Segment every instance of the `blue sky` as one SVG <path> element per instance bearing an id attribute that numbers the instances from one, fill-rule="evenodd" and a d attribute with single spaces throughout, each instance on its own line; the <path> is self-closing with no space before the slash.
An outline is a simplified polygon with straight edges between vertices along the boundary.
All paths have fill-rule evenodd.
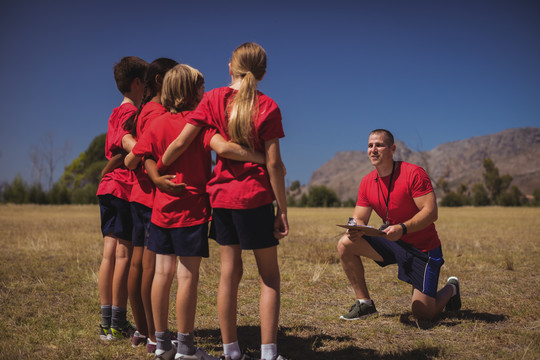
<path id="1" fill-rule="evenodd" d="M 27 182 L 31 182 L 30 149 L 42 147 L 44 137 L 52 134 L 57 149 L 71 143 L 71 150 L 64 161 L 59 161 L 55 178 L 98 134 L 106 132 L 109 114 L 123 100 L 114 83 L 111 67 L 123 56 L 136 55 L 150 62 L 159 57 L 169 57 L 197 68 L 205 75 L 207 90 L 229 84 L 227 65 L 234 47 L 244 42 L 253 41 L 262 45 L 268 53 L 267 73 L 259 89 L 277 101 L 282 111 L 286 137 L 282 141 L 282 154 L 288 169 L 287 180 L 307 183 L 313 171 L 342 150 L 365 150 L 368 132 L 379 127 L 387 128 L 414 150 L 429 150 L 443 143 L 497 132 L 510 128 L 540 125 L 540 2 L 515 0 L 391 1 L 199 1 L 22 1 L 2 2 L 0 9 L 1 68 L 0 103 L 0 182 L 11 181 L 19 172 Z"/>

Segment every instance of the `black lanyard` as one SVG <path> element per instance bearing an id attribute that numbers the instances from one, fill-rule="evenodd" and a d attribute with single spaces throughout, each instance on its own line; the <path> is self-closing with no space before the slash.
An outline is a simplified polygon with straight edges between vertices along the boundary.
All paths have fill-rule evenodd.
<path id="1" fill-rule="evenodd" d="M 393 167 L 392 172 L 390 178 L 390 182 L 388 188 L 388 197 L 386 198 L 385 199 L 384 194 L 381 188 L 380 182 L 378 182 L 378 188 L 380 192 L 381 193 L 386 206 L 386 218 L 385 223 L 387 226 L 390 225 L 388 220 L 389 210 L 389 203 L 392 186 L 392 182 L 395 170 L 396 164 L 395 160 L 394 162 L 393 160 Z M 381 181 L 382 183 L 382 178 L 379 177 Z"/>

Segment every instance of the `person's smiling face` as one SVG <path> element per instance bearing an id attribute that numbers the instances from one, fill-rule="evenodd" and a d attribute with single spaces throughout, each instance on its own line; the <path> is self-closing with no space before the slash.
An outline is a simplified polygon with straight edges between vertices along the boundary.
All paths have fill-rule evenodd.
<path id="1" fill-rule="evenodd" d="M 368 156 L 372 164 L 377 167 L 380 166 L 387 166 L 393 164 L 393 155 L 395 151 L 395 144 L 390 145 L 387 136 L 383 133 L 374 133 L 369 136 L 368 145 Z"/>

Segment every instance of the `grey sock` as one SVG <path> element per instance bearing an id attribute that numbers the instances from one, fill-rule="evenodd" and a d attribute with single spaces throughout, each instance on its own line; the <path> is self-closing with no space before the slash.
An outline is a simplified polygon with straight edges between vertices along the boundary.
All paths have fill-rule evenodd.
<path id="1" fill-rule="evenodd" d="M 119 329 L 125 324 L 127 316 L 127 309 L 121 309 L 118 307 L 113 305 L 112 307 L 111 326 L 112 327 L 116 329 Z"/>
<path id="2" fill-rule="evenodd" d="M 172 348 L 172 344 L 170 336 L 170 332 L 167 330 L 163 332 L 155 332 L 157 345 L 156 346 L 157 349 L 167 351 L 171 349 Z"/>
<path id="3" fill-rule="evenodd" d="M 110 305 L 102 305 L 101 307 L 102 321 L 102 325 L 105 327 L 109 327 L 111 326 L 112 306 Z"/>
<path id="4" fill-rule="evenodd" d="M 177 334 L 178 346 L 177 353 L 184 355 L 192 355 L 196 353 L 196 349 L 194 345 L 194 334 L 192 333 L 186 334 L 178 332 Z"/>

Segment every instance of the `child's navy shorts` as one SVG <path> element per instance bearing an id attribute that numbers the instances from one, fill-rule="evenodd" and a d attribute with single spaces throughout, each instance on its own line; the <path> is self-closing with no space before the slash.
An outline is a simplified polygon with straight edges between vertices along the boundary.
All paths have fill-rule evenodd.
<path id="1" fill-rule="evenodd" d="M 268 204 L 257 208 L 251 209 L 234 209 L 214 208 L 212 226 L 215 227 L 215 238 L 219 245 L 235 245 L 239 244 L 243 250 L 251 250 L 267 248 L 278 245 L 279 241 L 273 236 L 274 221 L 275 217 L 273 204 Z"/>
<path id="2" fill-rule="evenodd" d="M 136 202 L 130 202 L 133 225 L 132 236 L 132 242 L 133 246 L 138 246 L 140 247 L 148 245 L 149 227 L 152 213 L 152 209 L 146 206 Z"/>
<path id="3" fill-rule="evenodd" d="M 130 207 L 130 203 L 127 201 L 116 197 L 110 194 L 106 194 L 104 195 L 99 195 L 98 198 L 100 207 L 101 219 L 101 228 L 103 236 L 112 236 L 124 240 L 131 241 L 132 237 L 132 220 Z"/>
<path id="4" fill-rule="evenodd" d="M 398 264 L 398 278 L 403 281 L 408 283 L 423 293 L 431 297 L 436 297 L 440 269 L 444 262 L 441 247 L 438 247 L 425 253 L 400 240 L 395 242 L 379 237 L 375 237 L 363 236 L 368 242 L 383 258 L 383 262 L 375 262 L 382 267 L 392 264 Z"/>
<path id="5" fill-rule="evenodd" d="M 177 256 L 192 256 L 209 257 L 208 232 L 208 223 L 188 227 L 170 228 L 163 228 L 151 223 L 149 230 L 149 236 L 148 249 L 158 254 L 168 255 L 173 254 Z"/>

